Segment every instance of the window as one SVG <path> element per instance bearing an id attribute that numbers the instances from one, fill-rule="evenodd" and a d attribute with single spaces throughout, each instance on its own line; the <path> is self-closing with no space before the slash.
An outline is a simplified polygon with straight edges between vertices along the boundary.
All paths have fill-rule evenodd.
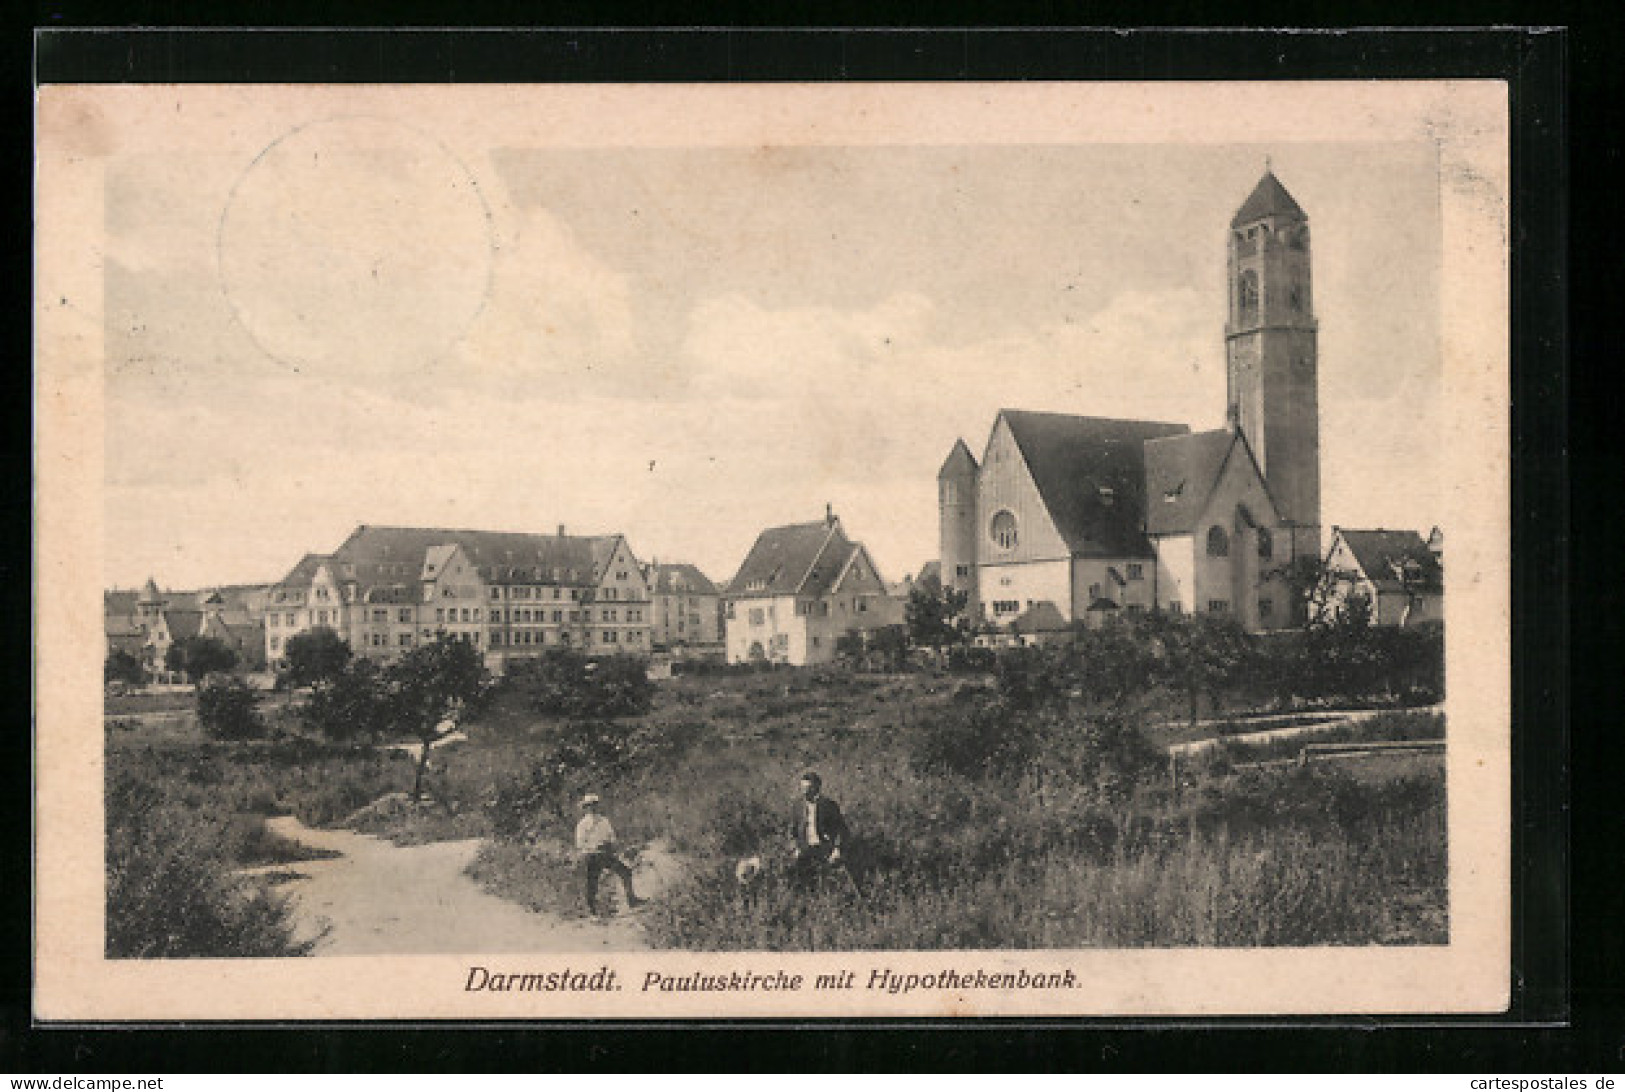
<path id="1" fill-rule="evenodd" d="M 561 623 L 563 619 L 563 612 L 555 609 L 552 613 L 551 618 L 552 622 L 556 624 Z"/>
<path id="2" fill-rule="evenodd" d="M 280 617 L 277 613 L 273 613 L 268 616 L 268 623 L 270 627 L 276 627 L 279 625 Z"/>
<path id="3" fill-rule="evenodd" d="M 465 607 L 466 608 L 462 608 L 462 621 L 466 622 L 470 621 L 470 609 Z"/>
<path id="4" fill-rule="evenodd" d="M 280 636 L 272 636 L 270 640 L 270 646 L 273 652 L 279 650 L 281 645 L 281 640 Z"/>
<path id="5" fill-rule="evenodd" d="M 1272 559 L 1273 551 L 1273 536 L 1268 528 L 1260 527 L 1257 531 L 1257 550 L 1259 559 L 1267 561 Z"/>
<path id="6" fill-rule="evenodd" d="M 760 626 L 764 624 L 765 620 L 765 612 L 760 608 L 752 608 L 749 613 L 749 621 L 752 626 Z"/>
<path id="7" fill-rule="evenodd" d="M 969 577 L 969 566 L 962 564 L 956 566 L 956 575 L 961 578 Z"/>
<path id="8" fill-rule="evenodd" d="M 1168 604 L 1168 609 L 1171 614 L 1179 615 L 1183 613 L 1183 609 L 1182 602 L 1178 600 L 1171 600 Z"/>
<path id="9" fill-rule="evenodd" d="M 1089 586 L 1088 594 L 1091 601 L 1100 598 L 1102 593 L 1102 586 L 1098 583 L 1094 583 Z"/>
<path id="10" fill-rule="evenodd" d="M 434 610 L 434 620 L 437 622 L 444 622 L 446 619 L 446 607 L 436 607 Z"/>
<path id="11" fill-rule="evenodd" d="M 1256 318 L 1259 304 L 1259 294 L 1258 273 L 1253 270 L 1247 270 L 1241 276 L 1238 288 L 1238 304 L 1241 318 L 1245 321 Z"/>
<path id="12" fill-rule="evenodd" d="M 413 620 L 411 608 L 401 608 L 398 613 L 398 621 L 403 624 L 410 624 Z"/>
<path id="13" fill-rule="evenodd" d="M 1140 604 L 1128 604 L 1126 609 L 1129 614 L 1140 614 L 1144 612 L 1144 607 Z"/>
<path id="14" fill-rule="evenodd" d="M 399 645 L 402 647 L 408 647 L 412 645 L 413 636 L 409 633 L 401 633 L 399 636 Z"/>
<path id="15" fill-rule="evenodd" d="M 1208 557 L 1229 557 L 1229 541 L 1227 533 L 1221 526 L 1215 525 L 1208 531 L 1206 550 Z"/>
<path id="16" fill-rule="evenodd" d="M 1273 613 L 1273 604 L 1272 599 L 1266 597 L 1259 600 L 1258 605 L 1258 612 L 1261 620 L 1271 618 Z"/>
<path id="17" fill-rule="evenodd" d="M 477 607 L 473 609 L 473 621 L 477 622 L 481 621 L 481 608 Z"/>
<path id="18" fill-rule="evenodd" d="M 990 534 L 996 545 L 1002 550 L 1013 550 L 1019 541 L 1015 514 L 1006 509 L 999 512 L 993 517 L 990 526 Z"/>
<path id="19" fill-rule="evenodd" d="M 1127 563 L 1126 570 L 1127 579 L 1132 580 L 1144 580 L 1143 564 L 1139 563 Z"/>
<path id="20" fill-rule="evenodd" d="M 552 597 L 555 601 L 561 598 L 561 589 L 556 586 L 552 590 Z"/>
<path id="21" fill-rule="evenodd" d="M 489 643 L 493 646 L 500 646 L 502 643 L 502 636 L 500 632 L 493 630 L 490 635 Z"/>
<path id="22" fill-rule="evenodd" d="M 1228 601 L 1221 599 L 1213 599 L 1208 601 L 1208 611 L 1211 613 L 1226 613 L 1229 609 Z"/>
<path id="23" fill-rule="evenodd" d="M 735 604 L 731 601 L 726 603 L 725 608 L 725 617 L 730 620 L 735 619 Z"/>

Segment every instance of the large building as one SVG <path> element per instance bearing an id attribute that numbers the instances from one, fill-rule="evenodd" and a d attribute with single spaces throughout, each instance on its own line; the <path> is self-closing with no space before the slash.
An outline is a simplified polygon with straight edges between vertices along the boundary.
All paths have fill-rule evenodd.
<path id="1" fill-rule="evenodd" d="M 826 663 L 836 659 L 838 638 L 851 631 L 865 632 L 902 622 L 902 604 L 888 593 L 886 584 L 864 546 L 847 538 L 838 518 L 828 511 L 823 521 L 768 528 L 760 534 L 724 594 L 727 658 L 730 663 L 769 662 L 799 665 Z"/>
<path id="2" fill-rule="evenodd" d="M 962 439 L 954 444 L 938 474 L 941 567 L 944 584 L 966 591 L 978 618 L 1007 630 L 1019 617 L 1056 617 L 1071 623 L 1154 609 L 1228 613 L 1254 631 L 1288 625 L 1292 608 L 1286 583 L 1272 573 L 1294 557 L 1318 556 L 1320 527 L 1317 326 L 1312 307 L 1308 218 L 1273 173 L 1266 173 L 1232 220 L 1229 243 L 1226 428 L 1196 433 L 1183 423 L 1122 420 L 1006 409 L 998 413 L 979 462 Z"/>
<path id="3" fill-rule="evenodd" d="M 687 563 L 661 563 L 656 561 L 645 567 L 645 578 L 650 590 L 652 635 L 653 646 L 659 650 L 680 650 L 715 654 L 721 650 L 723 640 L 721 594 L 716 585 L 695 566 Z"/>
<path id="4" fill-rule="evenodd" d="M 268 593 L 265 654 L 272 667 L 281 665 L 289 638 L 317 627 L 333 628 L 360 655 L 387 661 L 442 634 L 471 643 L 482 652 L 488 666 L 500 673 L 510 660 L 560 648 L 645 654 L 651 649 L 650 596 L 644 572 L 623 536 L 569 536 L 562 525 L 554 535 L 362 525 L 333 554 L 308 554 Z"/>

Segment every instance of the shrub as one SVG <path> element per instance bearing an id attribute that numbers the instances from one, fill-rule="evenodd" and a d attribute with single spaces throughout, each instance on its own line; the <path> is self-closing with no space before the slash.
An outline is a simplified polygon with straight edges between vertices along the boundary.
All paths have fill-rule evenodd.
<path id="1" fill-rule="evenodd" d="M 218 640 L 200 635 L 196 635 L 170 645 L 165 656 L 165 668 L 171 671 L 184 672 L 191 681 L 196 682 L 213 673 L 229 671 L 236 666 L 238 659 L 237 653 Z"/>
<path id="2" fill-rule="evenodd" d="M 115 649 L 107 657 L 104 663 L 104 683 L 120 682 L 131 685 L 139 685 L 146 681 L 146 673 L 141 661 L 131 654 L 121 649 Z"/>
<path id="3" fill-rule="evenodd" d="M 107 832 L 106 953 L 110 958 L 253 957 L 304 955 L 313 944 L 295 941 L 290 910 L 284 898 L 234 877 L 225 858 L 231 846 L 248 844 L 247 829 L 231 818 L 165 801 L 153 786 L 128 773 L 112 773 L 107 790 Z"/>
<path id="4" fill-rule="evenodd" d="M 240 740 L 260 738 L 264 735 L 264 725 L 257 708 L 258 696 L 240 679 L 228 676 L 213 676 L 204 681 L 197 694 L 197 714 L 200 727 L 211 738 L 221 740 Z"/>
<path id="5" fill-rule="evenodd" d="M 553 650 L 537 658 L 520 661 L 509 666 L 502 685 L 525 695 L 534 711 L 547 715 L 570 718 L 609 718 L 644 714 L 651 706 L 654 690 L 643 659 L 622 655 L 591 659 L 581 653 L 569 650 Z"/>

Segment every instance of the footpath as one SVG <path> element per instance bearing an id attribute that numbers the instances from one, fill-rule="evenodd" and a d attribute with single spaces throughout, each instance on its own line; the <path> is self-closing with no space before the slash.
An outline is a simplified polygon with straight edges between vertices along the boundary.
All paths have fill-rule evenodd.
<path id="1" fill-rule="evenodd" d="M 634 913 L 603 920 L 570 920 L 535 912 L 486 892 L 464 871 L 479 850 L 478 838 L 401 847 L 381 838 L 340 829 L 313 829 L 286 815 L 266 821 L 271 833 L 339 856 L 247 870 L 282 881 L 278 889 L 292 898 L 298 940 L 317 939 L 314 956 L 401 954 L 474 954 L 520 952 L 603 952 L 647 949 L 648 943 Z M 669 862 L 659 854 L 645 853 L 635 878 L 641 890 L 656 898 L 670 877 Z"/>

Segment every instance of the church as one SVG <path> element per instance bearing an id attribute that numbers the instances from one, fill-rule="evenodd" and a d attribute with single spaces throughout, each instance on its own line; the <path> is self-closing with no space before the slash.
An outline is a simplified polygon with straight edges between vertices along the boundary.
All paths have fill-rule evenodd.
<path id="1" fill-rule="evenodd" d="M 1228 242 L 1227 427 L 1197 433 L 1184 423 L 1113 419 L 1008 409 L 998 413 L 979 462 L 963 439 L 955 443 L 938 473 L 941 580 L 967 593 L 973 618 L 1013 632 L 1035 617 L 1094 624 L 1109 618 L 1153 610 L 1229 614 L 1252 632 L 1294 624 L 1287 585 L 1273 574 L 1293 558 L 1320 555 L 1320 509 L 1317 327 L 1312 304 L 1308 216 L 1269 169 L 1232 219 Z"/>

